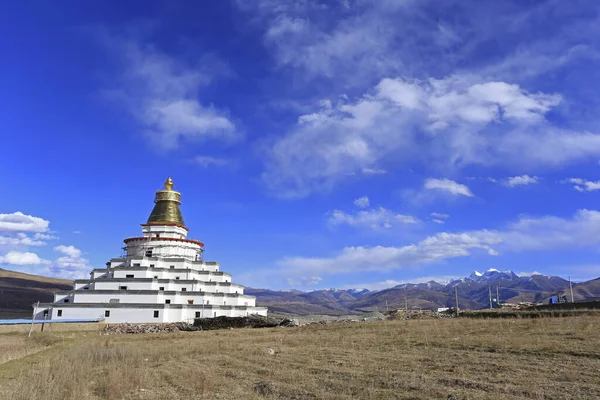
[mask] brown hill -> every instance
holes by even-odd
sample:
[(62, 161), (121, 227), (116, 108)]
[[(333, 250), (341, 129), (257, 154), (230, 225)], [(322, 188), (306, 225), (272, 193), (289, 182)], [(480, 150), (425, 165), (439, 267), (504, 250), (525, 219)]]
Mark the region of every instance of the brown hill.
[(31, 316), (32, 312), (32, 305), (38, 301), (43, 302), (48, 302), (53, 300), (53, 293), (59, 290), (67, 290), (72, 288), (72, 282), (68, 280), (34, 275), (6, 270), (0, 268), (0, 319), (13, 318), (27, 318)]

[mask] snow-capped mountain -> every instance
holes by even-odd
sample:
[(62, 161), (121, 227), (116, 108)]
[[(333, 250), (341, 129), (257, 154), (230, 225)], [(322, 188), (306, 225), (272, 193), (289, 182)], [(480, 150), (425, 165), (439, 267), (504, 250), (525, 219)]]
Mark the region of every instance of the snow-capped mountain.
[(474, 271), (467, 279), (471, 279), (471, 280), (479, 282), (483, 282), (502, 279), (511, 280), (519, 279), (520, 277), (516, 274), (510, 270), (502, 271), (497, 270), (492, 268), (482, 273), (478, 271)]

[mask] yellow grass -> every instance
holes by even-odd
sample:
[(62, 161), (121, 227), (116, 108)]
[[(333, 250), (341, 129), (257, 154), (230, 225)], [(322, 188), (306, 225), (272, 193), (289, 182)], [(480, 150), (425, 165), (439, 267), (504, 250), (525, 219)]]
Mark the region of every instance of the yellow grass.
[(27, 342), (15, 342), (16, 333), (0, 335), (0, 343), (37, 351), (22, 358), (15, 358), (0, 365), (0, 398), (22, 399), (253, 399), (600, 399), (600, 318), (587, 316), (570, 318), (478, 320), (464, 319), (423, 320), (338, 324), (293, 328), (253, 329), (167, 334), (104, 336), (89, 332), (37, 333)]
[(13, 271), (2, 269), (0, 267), (0, 278), (13, 278), (29, 280), (39, 282), (56, 284), (69, 285), (73, 283), (71, 280), (42, 276)]

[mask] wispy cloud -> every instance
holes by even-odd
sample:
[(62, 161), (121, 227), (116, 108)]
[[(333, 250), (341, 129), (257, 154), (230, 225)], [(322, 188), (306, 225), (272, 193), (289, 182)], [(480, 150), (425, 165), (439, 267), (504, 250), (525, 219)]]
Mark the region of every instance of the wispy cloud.
[(374, 209), (366, 210), (362, 210), (355, 213), (349, 213), (339, 210), (335, 210), (332, 212), (328, 222), (331, 226), (344, 225), (360, 228), (366, 228), (374, 230), (387, 229), (396, 225), (415, 224), (419, 222), (414, 216), (399, 214), (385, 208), (380, 207)]
[(364, 175), (382, 175), (387, 174), (387, 170), (374, 168), (364, 168), (363, 167), (362, 172)]
[[(315, 191), (329, 190), (341, 181), (366, 175), (365, 171), (395, 167), (404, 163), (424, 163), (430, 174), (472, 165), (508, 167), (518, 173), (554, 168), (600, 156), (600, 137), (594, 124), (583, 124), (578, 118), (577, 129), (570, 129), (566, 110), (576, 102), (567, 86), (557, 85), (564, 93), (553, 92), (544, 78), (544, 85), (535, 85), (535, 80), (551, 72), (563, 68), (574, 61), (598, 58), (600, 54), (589, 39), (599, 33), (595, 7), (580, 1), (577, 6), (587, 10), (580, 17), (566, 20), (564, 3), (553, 1), (524, 5), (509, 1), (483, 5), (476, 1), (438, 3), (411, 1), (350, 1), (324, 5), (318, 1), (238, 1), (239, 7), (250, 14), (263, 32), (265, 44), (282, 74), (289, 73), (296, 79), (320, 80), (306, 96), (323, 99), (320, 108), (300, 115), (297, 123), (279, 134), (267, 155), (263, 181), (275, 194), (284, 197), (305, 196)], [(556, 125), (545, 117), (552, 112), (561, 113), (566, 123)], [(488, 43), (497, 43), (493, 53), (481, 52)], [(460, 22), (448, 15), (461, 14)]]
[(369, 198), (365, 196), (364, 196), (354, 200), (354, 204), (358, 207), (361, 208), (365, 208), (369, 206)]
[(562, 182), (568, 183), (572, 183), (575, 190), (582, 192), (600, 190), (600, 181), (590, 181), (585, 179), (579, 178), (571, 178)]
[(480, 82), (474, 77), (453, 76), (440, 80), (421, 81), (385, 78), (369, 93), (354, 101), (340, 101), (310, 114), (300, 116), (298, 124), (275, 142), (268, 152), (263, 180), (277, 194), (284, 197), (304, 196), (315, 190), (326, 189), (366, 168), (370, 168), (392, 154), (399, 163), (429, 161), (428, 167), (458, 168), (469, 165), (527, 167), (549, 167), (600, 155), (600, 135), (584, 132), (571, 132), (554, 127), (545, 120), (544, 115), (562, 100), (557, 94), (529, 93), (517, 85), (500, 82)]
[(323, 279), (324, 278), (322, 278), (318, 276), (311, 276), (313, 277), (297, 278), (289, 278), (288, 277), (287, 282), (290, 286), (298, 288), (299, 287), (304, 287), (315, 286), (321, 283)]
[(449, 216), (451, 215), (437, 212), (432, 212), (430, 215), (435, 218), (443, 219), (447, 219), (451, 217)]
[(436, 179), (430, 178), (425, 181), (424, 188), (431, 190), (440, 190), (449, 193), (453, 195), (460, 195), (469, 197), (473, 197), (473, 193), (471, 191), (467, 186), (448, 179)]
[(191, 161), (195, 164), (201, 167), (205, 168), (213, 166), (217, 167), (232, 166), (232, 161), (228, 159), (208, 156), (195, 156)]
[(68, 278), (79, 278), (87, 275), (90, 269), (89, 262), (87, 259), (83, 258), (82, 251), (74, 246), (70, 245), (61, 245), (54, 247), (54, 250), (62, 254), (62, 256), (56, 259), (51, 268), (51, 275)]
[(524, 175), (520, 175), (522, 176), (516, 176), (508, 178), (504, 184), (509, 187), (512, 187), (528, 185), (538, 183), (538, 177), (534, 176)]
[(106, 96), (112, 100), (120, 101), (141, 125), (142, 130), (150, 140), (153, 147), (159, 150), (169, 150), (177, 148), (181, 143), (207, 139), (215, 139), (225, 141), (231, 141), (239, 138), (240, 132), (226, 110), (215, 106), (204, 96), (204, 102), (200, 101), (203, 89), (208, 86), (217, 74), (211, 58), (205, 57), (192, 64), (187, 64), (178, 58), (160, 51), (157, 46), (141, 38), (133, 37), (123, 38), (103, 31), (99, 36), (114, 57), (122, 62), (122, 70), (118, 78), (119, 86), (105, 91)]
[(468, 257), (475, 251), (486, 253), (491, 256), (498, 256), (501, 252), (539, 251), (550, 250), (555, 251), (597, 247), (600, 243), (600, 211), (588, 210), (580, 210), (570, 218), (561, 218), (552, 216), (536, 217), (522, 217), (502, 230), (482, 230), (453, 233), (443, 232), (428, 237), (416, 243), (402, 246), (375, 246), (371, 247), (359, 246), (346, 247), (336, 255), (329, 257), (287, 257), (277, 262), (284, 273), (315, 274), (344, 274), (362, 271), (388, 271), (437, 262), (459, 257)]

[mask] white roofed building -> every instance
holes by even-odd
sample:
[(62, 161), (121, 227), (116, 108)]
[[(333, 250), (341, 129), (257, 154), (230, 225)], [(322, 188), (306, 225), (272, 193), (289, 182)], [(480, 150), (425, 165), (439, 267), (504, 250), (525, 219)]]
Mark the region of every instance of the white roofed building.
[(256, 297), (244, 295), (244, 286), (233, 283), (231, 274), (221, 271), (218, 262), (205, 261), (202, 256), (205, 247), (202, 242), (188, 238), (188, 231), (179, 208), (181, 194), (173, 189), (173, 181), (169, 177), (164, 185), (165, 189), (156, 192), (155, 205), (147, 222), (142, 225), (142, 236), (125, 239), (124, 255), (120, 258), (114, 258), (106, 263), (106, 268), (93, 269), (89, 279), (76, 279), (72, 290), (55, 293), (53, 303), (39, 305), (35, 319), (46, 318), (54, 320), (104, 319), (108, 323), (147, 323), (191, 321), (195, 318), (206, 318), (222, 316), (236, 317), (256, 314), (267, 316), (267, 307), (256, 307)]

